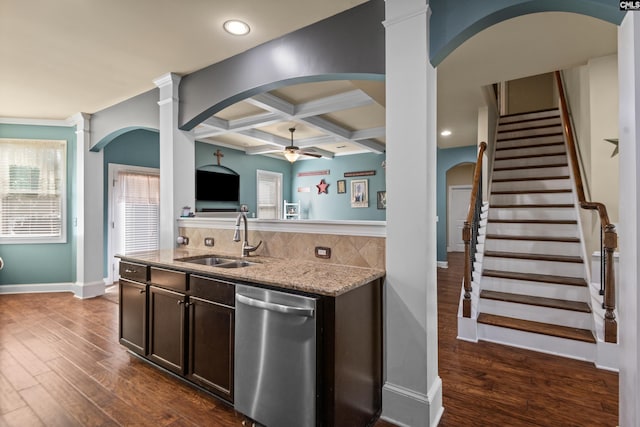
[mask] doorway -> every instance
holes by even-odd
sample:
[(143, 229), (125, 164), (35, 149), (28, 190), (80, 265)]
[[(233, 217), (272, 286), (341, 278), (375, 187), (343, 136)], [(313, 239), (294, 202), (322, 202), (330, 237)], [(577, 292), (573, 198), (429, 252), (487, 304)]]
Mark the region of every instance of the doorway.
[(153, 250), (159, 249), (159, 169), (117, 164), (109, 164), (108, 213), (108, 281), (113, 283), (119, 280), (119, 259), (114, 255), (138, 251)]

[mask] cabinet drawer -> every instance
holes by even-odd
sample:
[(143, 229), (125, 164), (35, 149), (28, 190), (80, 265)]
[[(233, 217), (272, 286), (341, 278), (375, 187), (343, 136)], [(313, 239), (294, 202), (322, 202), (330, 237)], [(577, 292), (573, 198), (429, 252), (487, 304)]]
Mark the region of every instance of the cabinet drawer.
[(190, 294), (214, 302), (233, 307), (235, 304), (235, 286), (231, 283), (215, 279), (192, 274), (190, 278)]
[(150, 276), (150, 283), (156, 285), (163, 287), (181, 291), (186, 291), (187, 287), (187, 274), (184, 272), (163, 269), (155, 267), (151, 267)]
[(149, 277), (148, 276), (149, 268), (147, 265), (130, 262), (121, 261), (119, 264), (119, 273), (121, 277), (135, 281), (146, 283)]

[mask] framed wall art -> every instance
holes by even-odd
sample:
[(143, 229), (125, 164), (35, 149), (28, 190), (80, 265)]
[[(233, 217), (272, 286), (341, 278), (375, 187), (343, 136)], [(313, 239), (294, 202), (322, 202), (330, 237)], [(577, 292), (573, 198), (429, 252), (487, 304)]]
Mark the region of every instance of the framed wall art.
[(369, 206), (368, 195), (368, 179), (361, 179), (357, 180), (351, 180), (351, 208), (366, 208)]
[(337, 192), (338, 194), (342, 194), (346, 193), (346, 180), (338, 180), (337, 183)]

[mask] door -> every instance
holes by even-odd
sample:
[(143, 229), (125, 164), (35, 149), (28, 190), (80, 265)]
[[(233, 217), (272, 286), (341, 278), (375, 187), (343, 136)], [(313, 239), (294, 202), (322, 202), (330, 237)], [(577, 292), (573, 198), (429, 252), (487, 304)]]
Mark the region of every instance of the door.
[(119, 259), (115, 255), (129, 252), (147, 250), (156, 250), (159, 246), (159, 169), (116, 164), (109, 164), (109, 215), (108, 252), (111, 267), (108, 272), (108, 277), (112, 283), (119, 279)]
[(448, 246), (447, 250), (450, 252), (464, 252), (464, 243), (462, 239), (462, 231), (468, 211), (472, 187), (464, 185), (449, 186), (448, 199), (448, 210), (447, 214), (448, 234)]
[(189, 300), (189, 313), (188, 376), (191, 380), (221, 396), (227, 400), (233, 403), (233, 365), (234, 333), (234, 310), (227, 306), (191, 296)]
[(184, 375), (185, 329), (185, 310), (186, 298), (184, 294), (150, 286), (149, 291), (149, 359), (167, 369), (179, 374)]
[(119, 284), (120, 291), (119, 296), (120, 323), (119, 327), (120, 343), (126, 346), (131, 350), (141, 355), (146, 355), (146, 284), (134, 282), (126, 279), (120, 279)]

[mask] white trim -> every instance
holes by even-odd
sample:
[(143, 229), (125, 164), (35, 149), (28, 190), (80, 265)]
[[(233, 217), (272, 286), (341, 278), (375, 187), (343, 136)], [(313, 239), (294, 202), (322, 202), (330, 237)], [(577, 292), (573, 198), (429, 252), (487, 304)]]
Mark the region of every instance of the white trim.
[(0, 295), (19, 294), (44, 293), (53, 293), (68, 292), (73, 293), (76, 298), (84, 299), (104, 295), (106, 286), (103, 280), (91, 283), (69, 282), (51, 283), (29, 284), (13, 284), (0, 286)]
[(0, 285), (0, 295), (9, 294), (38, 293), (67, 292), (73, 292), (74, 283), (69, 282), (65, 283), (61, 283), (28, 284)]
[(437, 266), (438, 268), (442, 268), (447, 269), (448, 267), (448, 261), (437, 261)]
[(0, 124), (28, 125), (33, 126), (52, 126), (67, 127), (71, 127), (75, 126), (75, 122), (73, 120), (73, 116), (65, 120), (47, 119), (16, 118), (8, 118), (0, 117)]
[[(442, 381), (438, 375), (426, 395), (398, 385), (386, 382), (383, 387), (383, 411), (381, 418), (402, 427), (434, 426), (438, 424), (444, 411), (442, 404)], [(401, 409), (403, 419), (412, 421), (412, 424), (405, 424), (386, 413), (384, 408), (394, 407), (394, 410)], [(435, 413), (432, 409), (436, 409)]]
[[(299, 220), (292, 221), (288, 220), (263, 220), (250, 218), (249, 222), (251, 230), (261, 231), (282, 232), (343, 235), (373, 237), (386, 237), (386, 221), (333, 221)], [(191, 228), (204, 228), (235, 229), (235, 214), (233, 218), (209, 218), (205, 217), (183, 218), (177, 219), (178, 227)]]

